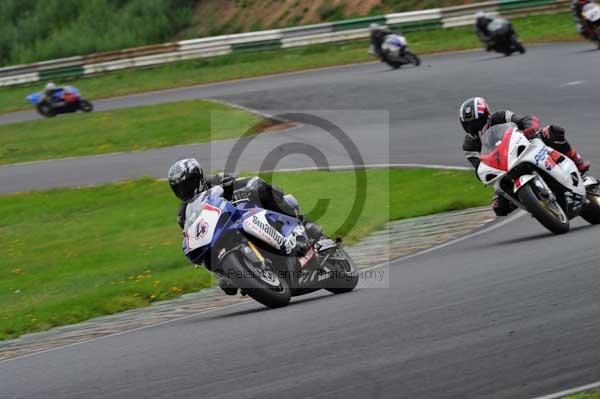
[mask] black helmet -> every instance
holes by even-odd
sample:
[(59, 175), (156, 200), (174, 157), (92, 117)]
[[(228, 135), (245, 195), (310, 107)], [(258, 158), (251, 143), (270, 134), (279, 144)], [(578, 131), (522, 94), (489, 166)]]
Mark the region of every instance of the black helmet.
[(191, 158), (178, 161), (169, 168), (168, 178), (170, 187), (178, 198), (185, 202), (189, 202), (200, 192), (204, 190), (205, 186), (205, 182), (203, 170), (196, 159)]
[(474, 97), (476, 98), (471, 98), (462, 103), (460, 110), (460, 114), (459, 118), (463, 128), (467, 134), (473, 137), (477, 137), (489, 122), (490, 112), (489, 108), (485, 99), (480, 97)]

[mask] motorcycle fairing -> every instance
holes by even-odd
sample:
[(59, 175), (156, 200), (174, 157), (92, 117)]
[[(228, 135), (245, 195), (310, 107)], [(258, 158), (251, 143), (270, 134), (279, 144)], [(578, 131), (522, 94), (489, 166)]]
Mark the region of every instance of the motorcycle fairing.
[(387, 36), (383, 43), (381, 47), (383, 50), (391, 52), (396, 54), (402, 51), (407, 45), (407, 41), (405, 37), (397, 34), (393, 34)]
[[(64, 90), (59, 90), (54, 93), (53, 100), (54, 102), (58, 102), (62, 100), (63, 96), (66, 94), (72, 99), (71, 102), (81, 99), (81, 95), (79, 90), (73, 86), (67, 86), (62, 89)], [(40, 102), (44, 95), (42, 91), (39, 91), (26, 96), (27, 101), (28, 101), (34, 105), (36, 105)]]
[(204, 204), (201, 209), (200, 213), (184, 232), (184, 236), (186, 240), (186, 247), (188, 251), (192, 251), (195, 249), (209, 245), (212, 241), (221, 213), (221, 209), (209, 204)]
[[(549, 147), (540, 138), (535, 138), (530, 141), (515, 127), (510, 124), (494, 126), (495, 129), (505, 128), (502, 139), (495, 143), (495, 147), (487, 150), (485, 155), (482, 150), (481, 162), (477, 171), (480, 180), (487, 185), (493, 185), (496, 191), (503, 193), (517, 205), (522, 206), (517, 202), (516, 194), (526, 183), (545, 175), (552, 178), (545, 183), (561, 185), (560, 191), (564, 193), (564, 197), (560, 198), (567, 214), (574, 215), (580, 208), (586, 195), (586, 190), (584, 181), (575, 164), (572, 160)], [(514, 184), (509, 189), (503, 182), (504, 178), (515, 168), (522, 165), (529, 165), (531, 172), (522, 174), (514, 177)], [(497, 130), (490, 133), (498, 135)], [(513, 192), (506, 192), (512, 188)]]
[(267, 210), (257, 208), (253, 208), (242, 217), (242, 227), (246, 233), (268, 244), (275, 249), (282, 250), (288, 253), (296, 246), (296, 240), (297, 236), (305, 235), (305, 230), (303, 225), (295, 218)]

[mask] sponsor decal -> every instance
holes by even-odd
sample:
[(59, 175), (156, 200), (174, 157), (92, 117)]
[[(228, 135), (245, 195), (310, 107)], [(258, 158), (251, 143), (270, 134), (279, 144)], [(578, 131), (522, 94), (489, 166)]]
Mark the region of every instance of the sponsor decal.
[(304, 256), (300, 257), (298, 260), (301, 268), (303, 268), (314, 258), (315, 254), (315, 250), (313, 246), (311, 246), (307, 251)]
[(284, 245), (285, 251), (288, 254), (296, 247), (297, 243), (297, 238), (298, 236), (302, 236), (305, 232), (305, 228), (301, 225), (297, 225), (290, 234), (285, 239)]
[(518, 190), (521, 187), (522, 183), (522, 177), (519, 177), (515, 182), (515, 186), (516, 190), (514, 191)]
[(539, 165), (539, 163), (545, 160), (549, 155), (549, 151), (547, 147), (543, 147), (535, 156), (534, 158), (536, 162), (536, 165)]
[(544, 163), (544, 166), (547, 171), (551, 171), (556, 165), (556, 163), (552, 157), (547, 157)]
[(285, 238), (272, 226), (268, 222), (266, 223), (262, 222), (256, 215), (252, 215), (252, 224), (259, 228), (259, 233), (263, 233), (262, 236), (269, 239), (268, 242), (274, 242), (279, 249), (283, 246), (285, 242)]
[(201, 219), (198, 223), (196, 229), (196, 237), (198, 238), (202, 238), (207, 234), (209, 230), (209, 226), (208, 222), (204, 219)]

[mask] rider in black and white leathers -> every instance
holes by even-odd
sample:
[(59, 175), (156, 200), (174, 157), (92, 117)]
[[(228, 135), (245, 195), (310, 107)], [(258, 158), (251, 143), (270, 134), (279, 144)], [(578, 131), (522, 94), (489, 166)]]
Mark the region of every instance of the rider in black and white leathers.
[[(221, 186), (224, 191), (222, 197), (230, 201), (244, 199), (249, 199), (260, 204), (263, 208), (294, 217), (299, 217), (298, 209), (291, 206), (284, 198), (285, 194), (281, 189), (266, 182), (258, 176), (250, 177), (236, 177), (232, 175), (223, 173), (219, 173), (207, 179), (204, 187), (200, 192), (211, 189), (212, 187)], [(177, 219), (179, 225), (183, 229), (185, 221), (185, 213), (188, 202), (182, 202), (179, 208)]]

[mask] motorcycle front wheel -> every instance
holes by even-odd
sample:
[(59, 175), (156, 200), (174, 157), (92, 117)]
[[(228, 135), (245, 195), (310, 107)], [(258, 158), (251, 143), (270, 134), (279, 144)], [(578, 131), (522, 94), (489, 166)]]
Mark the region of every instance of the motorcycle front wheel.
[(81, 100), (80, 105), (80, 109), (84, 112), (90, 112), (93, 110), (93, 106), (92, 103), (86, 100)]
[(405, 53), (406, 58), (410, 61), (409, 62), (415, 66), (419, 66), (421, 63), (421, 61), (419, 57), (415, 54), (408, 50)]
[(42, 102), (37, 104), (36, 108), (39, 114), (45, 117), (52, 117), (56, 116), (56, 114), (52, 107), (48, 102), (44, 101)]
[(334, 294), (340, 294), (350, 292), (357, 286), (359, 279), (358, 271), (349, 254), (343, 248), (337, 247), (329, 257), (327, 262), (332, 269), (336, 271), (336, 277), (328, 282), (328, 286), (326, 290)]
[(569, 220), (564, 211), (555, 199), (547, 198), (535, 184), (535, 179), (522, 187), (518, 193), (518, 197), (521, 202), (534, 218), (550, 231), (555, 234), (566, 234), (570, 229), (570, 225)]
[(233, 284), (245, 292), (252, 298), (262, 304), (270, 308), (278, 308), (287, 306), (291, 299), (291, 293), (289, 285), (285, 278), (278, 276), (275, 271), (264, 271), (252, 264), (243, 254), (236, 252), (232, 252), (222, 260), (219, 272), (231, 280)]

